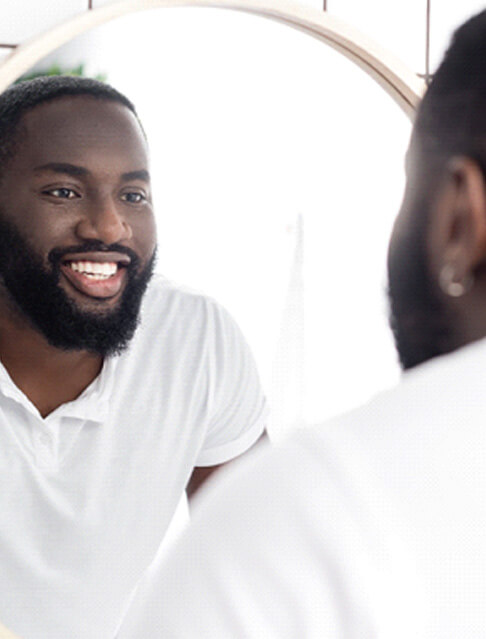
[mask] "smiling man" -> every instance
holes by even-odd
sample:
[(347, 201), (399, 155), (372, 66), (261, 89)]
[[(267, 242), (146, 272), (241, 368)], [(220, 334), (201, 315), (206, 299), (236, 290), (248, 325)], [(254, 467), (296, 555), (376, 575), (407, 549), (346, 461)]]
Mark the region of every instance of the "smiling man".
[(0, 95), (0, 477), (0, 570), (2, 622), (22, 637), (104, 639), (112, 635), (135, 584), (158, 548), (185, 487), (190, 495), (217, 466), (248, 450), (262, 434), (266, 407), (252, 358), (238, 328), (221, 307), (206, 297), (179, 289), (159, 276), (152, 276), (156, 247), (146, 139), (131, 102), (109, 86), (87, 79), (60, 77), (23, 82)]

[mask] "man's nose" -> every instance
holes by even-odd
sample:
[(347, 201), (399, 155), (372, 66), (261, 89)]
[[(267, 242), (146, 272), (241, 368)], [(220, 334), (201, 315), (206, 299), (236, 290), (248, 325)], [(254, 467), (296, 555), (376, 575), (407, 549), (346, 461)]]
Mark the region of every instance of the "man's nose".
[(120, 212), (112, 198), (106, 198), (96, 204), (93, 204), (82, 219), (78, 223), (76, 229), (76, 233), (79, 238), (83, 240), (99, 240), (107, 245), (131, 239), (132, 235), (132, 230), (130, 225)]

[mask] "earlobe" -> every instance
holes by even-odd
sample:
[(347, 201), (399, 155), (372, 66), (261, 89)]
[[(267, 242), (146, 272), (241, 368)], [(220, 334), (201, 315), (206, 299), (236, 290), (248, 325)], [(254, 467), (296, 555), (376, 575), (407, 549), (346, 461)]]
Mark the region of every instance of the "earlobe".
[(450, 297), (461, 297), (470, 290), (472, 289), (474, 282), (474, 277), (470, 272), (463, 280), (459, 280), (455, 271), (454, 266), (450, 263), (445, 263), (439, 272), (438, 283), (443, 292)]

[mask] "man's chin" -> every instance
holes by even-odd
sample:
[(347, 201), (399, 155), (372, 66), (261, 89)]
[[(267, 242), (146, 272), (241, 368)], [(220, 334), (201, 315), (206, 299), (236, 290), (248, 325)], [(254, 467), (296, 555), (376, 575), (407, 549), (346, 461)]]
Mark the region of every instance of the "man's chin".
[(52, 322), (49, 326), (45, 324), (36, 326), (51, 345), (66, 351), (85, 351), (105, 356), (121, 353), (126, 349), (134, 335), (139, 319), (139, 309), (132, 308), (128, 310), (121, 299), (107, 301), (102, 299), (100, 304), (95, 300), (81, 304), (70, 298), (70, 311), (61, 313), (56, 322)]
[(107, 298), (101, 297), (99, 298), (85, 295), (62, 287), (63, 292), (74, 312), (80, 315), (97, 317), (101, 318), (116, 314), (122, 305), (123, 297), (123, 291), (112, 297)]
[(30, 326), (41, 334), (51, 346), (64, 350), (79, 350), (91, 352), (104, 356), (119, 353), (127, 347), (136, 330), (142, 299), (153, 271), (155, 254), (141, 270), (137, 259), (133, 258), (129, 266), (119, 259), (115, 273), (112, 264), (99, 260), (90, 277), (79, 273), (79, 259), (76, 268), (66, 265), (72, 272), (65, 272), (62, 256), (56, 259), (50, 259), (48, 268), (23, 239), (16, 229), (2, 223), (0, 214), (0, 230), (4, 230), (4, 235), (0, 234), (0, 270), (10, 300), (29, 322)]
[(127, 348), (138, 326), (141, 302), (152, 274), (152, 261), (138, 276), (129, 269), (122, 269), (117, 285), (110, 289), (101, 289), (102, 294), (108, 290), (115, 295), (97, 297), (98, 290), (95, 286), (87, 288), (91, 294), (86, 294), (86, 289), (80, 290), (77, 278), (74, 283), (71, 278), (66, 277), (60, 269), (55, 287), (58, 292), (51, 298), (53, 303), (50, 310), (50, 320), (47, 326), (45, 321), (41, 329), (48, 341), (53, 345), (64, 350), (83, 350), (99, 354), (103, 356), (119, 354)]

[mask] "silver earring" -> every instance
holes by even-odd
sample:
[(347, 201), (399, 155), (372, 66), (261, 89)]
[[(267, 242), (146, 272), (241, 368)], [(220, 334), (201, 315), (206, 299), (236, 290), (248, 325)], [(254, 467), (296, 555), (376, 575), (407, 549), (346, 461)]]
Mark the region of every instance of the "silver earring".
[(439, 275), (439, 286), (444, 293), (451, 297), (461, 297), (473, 287), (473, 278), (471, 275), (459, 281), (455, 280), (455, 268), (449, 263), (443, 266)]

